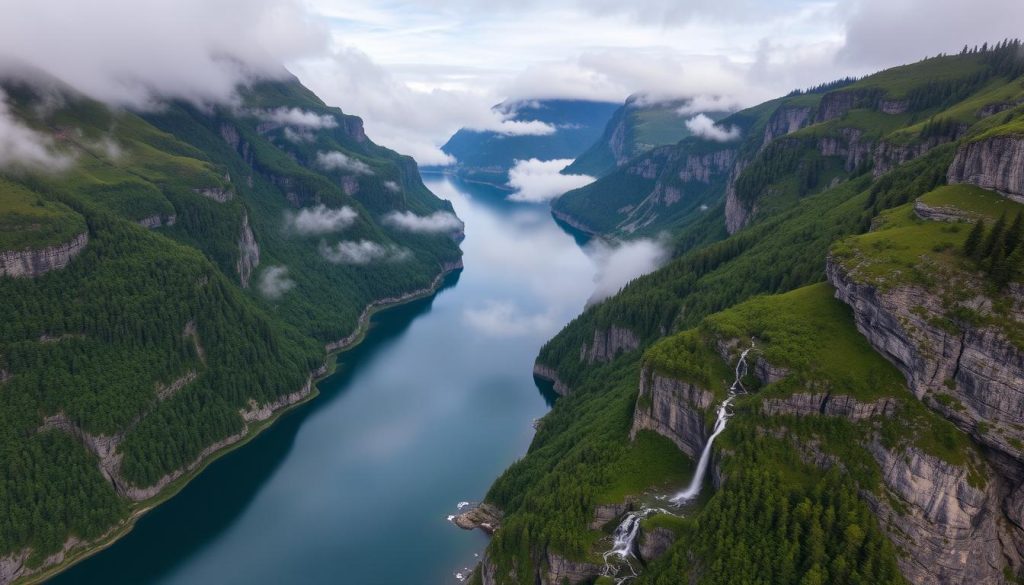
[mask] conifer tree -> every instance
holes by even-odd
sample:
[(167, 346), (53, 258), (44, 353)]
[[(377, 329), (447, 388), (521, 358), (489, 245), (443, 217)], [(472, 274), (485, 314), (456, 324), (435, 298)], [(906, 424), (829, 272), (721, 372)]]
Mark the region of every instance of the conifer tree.
[(984, 219), (979, 219), (974, 225), (965, 242), (963, 249), (965, 254), (973, 259), (978, 251), (984, 235), (985, 227)]
[(1006, 219), (1004, 213), (995, 224), (985, 240), (981, 250), (981, 259), (991, 258), (997, 247), (1002, 243), (1005, 230)]

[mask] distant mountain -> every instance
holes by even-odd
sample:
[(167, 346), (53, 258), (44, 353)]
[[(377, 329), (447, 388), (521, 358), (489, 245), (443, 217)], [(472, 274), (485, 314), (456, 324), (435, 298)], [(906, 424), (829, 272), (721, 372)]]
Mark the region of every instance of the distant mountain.
[(507, 175), (515, 160), (535, 158), (543, 160), (574, 159), (598, 139), (617, 105), (613, 103), (576, 100), (542, 100), (509, 102), (494, 106), (496, 110), (508, 115), (512, 121), (539, 121), (554, 127), (554, 133), (543, 135), (507, 135), (496, 132), (461, 129), (441, 148), (444, 152), (456, 158), (458, 162), (452, 170), (466, 178), (502, 185), (507, 182)]
[(728, 111), (717, 111), (681, 113), (680, 109), (692, 104), (690, 99), (650, 102), (639, 96), (632, 96), (615, 111), (600, 138), (588, 149), (578, 157), (574, 163), (565, 169), (565, 174), (580, 174), (598, 177), (607, 175), (630, 160), (659, 146), (672, 145), (693, 134), (685, 122), (700, 112), (715, 121), (729, 115)]

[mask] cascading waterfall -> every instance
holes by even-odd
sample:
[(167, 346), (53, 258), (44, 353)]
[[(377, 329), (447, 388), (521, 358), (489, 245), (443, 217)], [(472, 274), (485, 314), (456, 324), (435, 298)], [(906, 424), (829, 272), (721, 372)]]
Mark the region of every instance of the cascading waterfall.
[[(621, 585), (639, 575), (635, 567), (631, 563), (630, 558), (636, 558), (636, 540), (638, 536), (642, 520), (648, 516), (655, 513), (671, 514), (667, 510), (656, 508), (649, 508), (645, 507), (640, 510), (627, 513), (623, 520), (616, 528), (613, 534), (613, 548), (604, 554), (605, 565), (603, 573), (606, 576), (616, 577), (616, 585)], [(622, 569), (628, 570), (628, 574), (620, 576)], [(624, 563), (624, 568), (618, 563)]]
[(682, 505), (692, 500), (700, 493), (707, 468), (709, 464), (713, 442), (725, 429), (727, 420), (732, 416), (729, 407), (738, 394), (746, 392), (741, 380), (747, 374), (748, 368), (746, 360), (748, 353), (754, 349), (754, 344), (752, 339), (751, 346), (743, 351), (735, 368), (735, 376), (727, 397), (719, 406), (717, 412), (717, 418), (712, 432), (703, 449), (694, 475), (689, 486), (674, 496), (669, 500), (676, 505)]

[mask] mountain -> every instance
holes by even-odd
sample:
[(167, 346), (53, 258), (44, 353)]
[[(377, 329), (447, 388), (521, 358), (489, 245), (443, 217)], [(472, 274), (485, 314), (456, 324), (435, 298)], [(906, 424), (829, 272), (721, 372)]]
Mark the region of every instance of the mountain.
[[(326, 105), (294, 78), (258, 81), (239, 89), (237, 104), (200, 106), (172, 101), (143, 113), (114, 109), (83, 96), (58, 81), (36, 73), (3, 78), (5, 113), (20, 129), (15, 139), (32, 138), (47, 166), (11, 163), (0, 174), (0, 514), (0, 583), (46, 575), (123, 535), (142, 513), (172, 495), (213, 458), (251, 438), (285, 409), (315, 396), (314, 380), (327, 372), (326, 354), (356, 342), (367, 324), (370, 309), (434, 291), (443, 275), (460, 266), (461, 225), (448, 202), (436, 198), (421, 182), (415, 161), (372, 143), (363, 132), (361, 119)], [(445, 229), (425, 231), (424, 216)]]
[[(493, 483), (483, 505), (455, 520), (468, 528), (483, 523), (494, 534), (473, 583), (612, 583), (611, 576), (634, 575), (637, 584), (802, 583), (1011, 583), (1024, 577), (1024, 392), (1024, 77), (1022, 43), (1015, 41), (886, 70), (872, 76), (774, 100), (725, 118), (718, 126), (740, 128), (740, 138), (717, 145), (689, 140), (630, 162), (618, 179), (622, 200), (640, 203), (668, 181), (703, 182), (701, 197), (709, 207), (696, 218), (663, 222), (672, 237), (674, 259), (603, 302), (593, 304), (542, 348), (534, 370), (562, 395), (541, 421), (528, 453)], [(712, 177), (681, 179), (678, 172), (711, 152), (732, 154)], [(603, 204), (610, 190), (589, 192), (606, 215), (604, 233), (628, 237), (615, 220), (618, 204)], [(681, 510), (666, 502), (692, 479), (704, 489)], [(698, 458), (706, 464), (707, 478), (694, 472)]]
[(442, 148), (443, 152), (455, 157), (458, 161), (452, 170), (465, 178), (500, 185), (507, 184), (509, 170), (514, 166), (516, 160), (535, 158), (542, 160), (573, 159), (596, 141), (616, 107), (613, 103), (574, 100), (534, 100), (503, 103), (493, 108), (509, 120), (519, 122), (540, 121), (550, 127), (551, 133), (532, 135), (509, 135), (492, 131), (458, 130)]
[(579, 174), (597, 177), (603, 177), (634, 158), (660, 146), (673, 145), (693, 134), (685, 122), (701, 113), (715, 122), (728, 115), (727, 111), (690, 112), (693, 104), (691, 99), (652, 101), (642, 96), (631, 96), (613, 114), (600, 138), (562, 172), (569, 174)]

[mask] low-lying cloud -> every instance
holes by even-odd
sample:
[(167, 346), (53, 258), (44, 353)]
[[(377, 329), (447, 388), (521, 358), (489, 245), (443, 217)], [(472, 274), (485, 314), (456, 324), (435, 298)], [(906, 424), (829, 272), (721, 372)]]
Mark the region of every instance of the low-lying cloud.
[(259, 291), (265, 297), (272, 300), (278, 299), (294, 287), (296, 283), (288, 277), (288, 268), (285, 266), (270, 266), (263, 271), (258, 284)]
[(23, 167), (38, 170), (65, 170), (72, 162), (71, 158), (54, 152), (52, 139), (22, 124), (9, 110), (4, 92), (0, 92), (0, 168)]
[(743, 105), (740, 100), (735, 97), (718, 95), (698, 95), (691, 98), (683, 105), (679, 107), (676, 111), (680, 116), (689, 116), (706, 112), (732, 112), (740, 109)]
[(463, 222), (450, 212), (439, 211), (426, 216), (420, 216), (408, 211), (400, 212), (395, 211), (383, 217), (383, 222), (397, 229), (419, 233), (450, 233), (463, 229)]
[(325, 114), (321, 115), (314, 112), (298, 108), (281, 107), (276, 109), (259, 111), (255, 115), (262, 120), (279, 124), (293, 128), (306, 129), (326, 129), (338, 127), (337, 119), (333, 115)]
[(364, 265), (380, 261), (394, 262), (406, 260), (411, 256), (411, 252), (407, 249), (392, 245), (386, 245), (368, 240), (361, 240), (357, 241), (342, 241), (330, 246), (323, 241), (320, 246), (320, 253), (323, 258), (334, 264)]
[(388, 180), (383, 183), (384, 188), (393, 193), (397, 193), (401, 191), (401, 187), (397, 182)]
[(526, 312), (515, 303), (510, 301), (489, 300), (479, 307), (464, 309), (462, 316), (465, 323), (472, 328), (485, 335), (493, 337), (513, 337), (534, 334), (550, 333), (557, 328), (555, 317), (551, 312), (530, 314)]
[(509, 172), (509, 180), (508, 185), (516, 191), (507, 198), (514, 201), (533, 203), (549, 201), (569, 191), (592, 183), (596, 179), (587, 175), (565, 175), (560, 172), (574, 161), (570, 159), (560, 159), (544, 161), (537, 159), (528, 160), (517, 160), (514, 167)]
[(315, 207), (302, 209), (297, 213), (287, 212), (285, 218), (285, 224), (287, 228), (303, 235), (313, 235), (338, 232), (352, 225), (358, 216), (357, 212), (347, 205), (336, 209), (328, 208), (322, 204)]
[(366, 163), (350, 157), (339, 151), (330, 151), (317, 153), (317, 163), (323, 170), (342, 170), (360, 174), (374, 175), (373, 171)]
[(727, 128), (717, 125), (714, 120), (702, 113), (691, 118), (685, 122), (686, 127), (696, 136), (707, 139), (720, 142), (726, 142), (735, 140), (740, 137), (740, 129), (735, 126)]
[(665, 246), (661, 242), (650, 239), (631, 240), (613, 247), (596, 239), (587, 245), (587, 253), (596, 262), (598, 269), (595, 278), (595, 289), (587, 304), (596, 303), (615, 294), (631, 281), (658, 268), (671, 257)]

